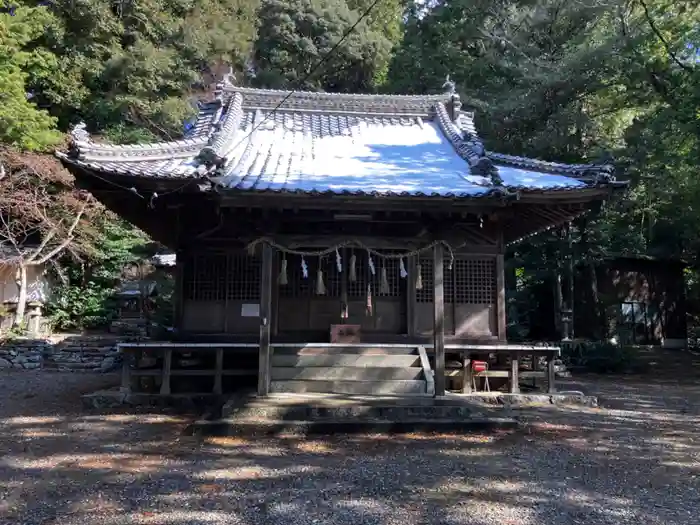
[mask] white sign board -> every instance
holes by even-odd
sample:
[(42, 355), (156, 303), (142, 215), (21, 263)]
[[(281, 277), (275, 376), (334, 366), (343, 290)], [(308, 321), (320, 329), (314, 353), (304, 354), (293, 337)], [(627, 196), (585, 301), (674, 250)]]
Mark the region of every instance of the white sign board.
[(241, 317), (260, 317), (260, 304), (242, 304), (241, 311)]

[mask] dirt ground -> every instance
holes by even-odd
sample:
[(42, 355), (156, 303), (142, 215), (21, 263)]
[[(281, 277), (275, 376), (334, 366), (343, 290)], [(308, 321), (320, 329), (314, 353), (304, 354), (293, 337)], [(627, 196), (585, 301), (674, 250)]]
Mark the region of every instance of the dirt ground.
[(0, 371), (0, 494), (0, 523), (29, 525), (120, 524), (394, 524), (495, 525), (698, 524), (700, 508), (700, 374), (687, 373), (685, 377), (587, 377), (569, 382), (563, 387), (601, 396), (601, 409), (561, 408), (530, 410), (523, 414), (528, 423), (522, 430), (479, 435), (333, 436), (325, 439), (215, 438), (201, 440), (180, 434), (190, 420), (185, 416), (165, 413), (122, 411), (87, 412), (80, 407), (80, 394), (117, 383), (115, 376)]

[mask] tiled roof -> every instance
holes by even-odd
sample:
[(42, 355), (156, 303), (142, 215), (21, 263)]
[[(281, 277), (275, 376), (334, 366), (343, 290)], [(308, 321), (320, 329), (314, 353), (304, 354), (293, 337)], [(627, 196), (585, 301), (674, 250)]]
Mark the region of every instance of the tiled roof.
[(388, 95), (359, 95), (294, 92), (220, 86), (215, 102), (200, 105), (200, 116), (184, 140), (137, 146), (111, 146), (92, 142), (81, 126), (75, 132), (71, 152), (58, 154), (65, 163), (81, 165), (107, 175), (111, 173), (163, 179), (206, 179), (228, 189), (248, 191), (373, 194), (393, 195), (482, 196), (497, 190), (541, 191), (585, 188), (613, 180), (608, 166), (556, 164), (486, 151), (476, 132), (472, 114), (460, 110), (459, 98), (453, 94), (408, 96)]

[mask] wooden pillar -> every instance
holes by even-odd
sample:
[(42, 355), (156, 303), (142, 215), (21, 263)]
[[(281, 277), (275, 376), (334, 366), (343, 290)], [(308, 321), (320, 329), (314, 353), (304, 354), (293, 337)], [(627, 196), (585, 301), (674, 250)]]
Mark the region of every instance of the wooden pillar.
[(164, 350), (162, 371), (161, 376), (161, 382), (160, 395), (171, 395), (171, 378), (172, 358), (173, 348), (165, 348)]
[(555, 376), (555, 356), (549, 355), (547, 358), (547, 377), (548, 393), (556, 393)]
[(503, 254), (498, 254), (496, 258), (496, 264), (495, 268), (496, 272), (496, 284), (497, 288), (496, 301), (497, 329), (497, 336), (499, 341), (506, 341), (507, 338), (506, 333), (507, 328), (506, 311), (505, 271), (504, 256)]
[(175, 273), (174, 284), (174, 302), (173, 323), (176, 333), (178, 336), (182, 333), (183, 327), (184, 292), (184, 266), (186, 258), (185, 252), (179, 249), (176, 253)]
[(410, 336), (416, 336), (416, 303), (417, 291), (415, 287), (417, 276), (418, 257), (407, 257), (407, 269), (408, 273), (407, 284), (407, 302), (406, 306), (407, 318), (407, 334)]
[(568, 223), (567, 228), (567, 252), (568, 262), (567, 266), (568, 288), (568, 303), (571, 319), (569, 329), (569, 337), (573, 340), (575, 331), (574, 324), (574, 292), (575, 294), (574, 285), (574, 251), (572, 229), (572, 223)]
[(273, 256), (272, 247), (265, 242), (262, 246), (262, 267), (261, 278), (260, 311), (259, 365), (258, 374), (258, 396), (265, 396), (269, 394), (270, 386), (271, 348), (270, 341), (271, 329), (271, 324), (272, 272), (272, 263)]
[(222, 386), (223, 364), (224, 351), (223, 348), (217, 348), (215, 356), (215, 376), (214, 380), (213, 393), (217, 395), (222, 395)]
[(511, 354), (511, 366), (509, 375), (510, 389), (510, 393), (516, 394), (520, 393), (519, 384), (519, 354), (515, 352)]
[(463, 357), (463, 378), (462, 393), (467, 394), (472, 394), (472, 388), (473, 374), (471, 354), (467, 352)]
[(120, 392), (124, 394), (131, 394), (131, 365), (133, 361), (133, 354), (127, 350), (121, 349), (122, 359), (121, 382)]
[(434, 292), (433, 296), (434, 302), (434, 345), (435, 367), (435, 396), (444, 396), (446, 379), (445, 376), (445, 355), (444, 332), (445, 317), (444, 306), (444, 250), (442, 244), (437, 244), (434, 249)]

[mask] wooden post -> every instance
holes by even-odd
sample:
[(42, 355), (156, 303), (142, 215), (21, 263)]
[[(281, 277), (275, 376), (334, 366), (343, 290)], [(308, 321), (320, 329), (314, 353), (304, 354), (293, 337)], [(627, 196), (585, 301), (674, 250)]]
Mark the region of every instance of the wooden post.
[(497, 330), (497, 336), (499, 341), (506, 341), (507, 338), (506, 333), (507, 328), (506, 309), (505, 275), (504, 255), (500, 254), (496, 256), (496, 281), (497, 291), (496, 300)]
[(271, 332), (270, 328), (272, 287), (272, 263), (273, 255), (272, 248), (268, 243), (263, 243), (262, 248), (262, 265), (261, 282), (260, 305), (260, 328), (259, 351), (258, 388), (258, 396), (265, 396), (269, 394), (270, 386), (270, 381), (271, 349), (270, 340)]
[(462, 393), (471, 395), (472, 391), (473, 371), (472, 366), (471, 354), (467, 352), (464, 354), (463, 361), (463, 384)]
[(568, 263), (567, 267), (568, 281), (568, 306), (571, 313), (570, 314), (571, 319), (569, 329), (569, 337), (573, 339), (575, 330), (574, 321), (574, 251), (572, 229), (572, 223), (569, 222), (566, 229), (568, 245), (567, 253)]
[(510, 383), (510, 393), (516, 394), (520, 393), (519, 384), (519, 357), (518, 353), (511, 353), (511, 365), (509, 377)]
[(131, 393), (131, 372), (132, 354), (124, 349), (121, 349), (122, 357), (121, 384), (120, 392), (124, 394), (128, 394)]
[(435, 396), (444, 396), (446, 379), (445, 376), (445, 356), (444, 333), (445, 316), (444, 307), (444, 252), (442, 244), (437, 244), (434, 248), (434, 343), (435, 369)]
[(224, 352), (223, 348), (217, 348), (215, 358), (215, 376), (214, 380), (213, 393), (217, 395), (222, 395), (222, 385), (223, 363)]
[(161, 379), (162, 380), (160, 392), (161, 395), (171, 395), (171, 387), (170, 382), (171, 376), (172, 356), (173, 348), (165, 348), (164, 351), (163, 363)]
[(556, 393), (555, 376), (555, 357), (550, 354), (547, 358), (547, 379), (548, 393)]
[(417, 269), (417, 257), (407, 257), (407, 269), (408, 273), (407, 284), (407, 303), (406, 307), (407, 317), (407, 334), (413, 337), (416, 333), (416, 321), (415, 317), (416, 307), (416, 291), (415, 286), (417, 277), (416, 273)]
[(174, 286), (174, 301), (173, 324), (177, 335), (180, 336), (183, 329), (184, 293), (184, 284), (183, 280), (184, 276), (184, 267), (186, 260), (186, 253), (179, 249), (176, 253), (176, 258)]

